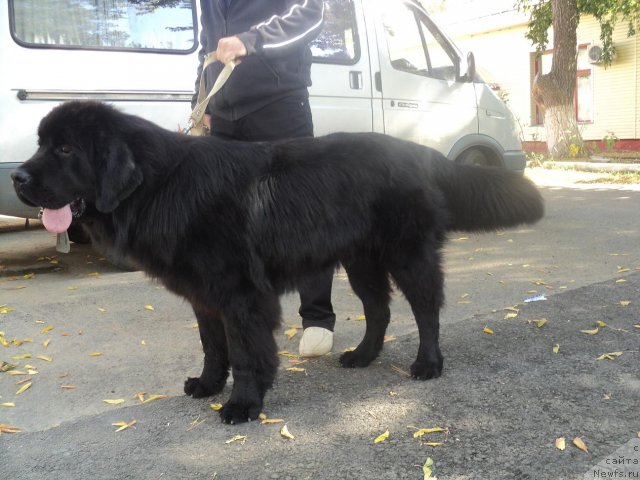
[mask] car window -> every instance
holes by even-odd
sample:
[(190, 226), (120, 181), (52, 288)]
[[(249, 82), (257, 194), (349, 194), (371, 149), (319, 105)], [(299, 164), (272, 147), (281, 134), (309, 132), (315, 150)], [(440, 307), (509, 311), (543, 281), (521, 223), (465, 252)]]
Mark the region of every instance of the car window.
[(197, 47), (196, 30), (196, 14), (193, 0), (10, 0), (10, 6), (12, 33), (16, 41), (26, 46), (41, 47), (132, 50), (187, 52), (192, 51)]
[(324, 22), (322, 30), (316, 39), (312, 42), (311, 47), (314, 62), (323, 63), (354, 64), (359, 60), (360, 55), (354, 6), (352, 0), (325, 0)]
[(383, 2), (383, 11), (382, 15), (390, 62), (395, 69), (419, 75), (445, 80), (456, 80), (456, 64), (447, 49), (448, 45), (446, 41), (436, 29), (422, 20), (410, 6), (389, 2)]

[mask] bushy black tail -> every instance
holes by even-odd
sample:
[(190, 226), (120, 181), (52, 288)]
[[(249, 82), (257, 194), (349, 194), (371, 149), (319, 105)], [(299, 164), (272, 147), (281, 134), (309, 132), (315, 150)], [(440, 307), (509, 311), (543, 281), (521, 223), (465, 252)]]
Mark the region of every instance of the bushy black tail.
[(438, 161), (431, 165), (432, 173), (445, 196), (451, 215), (450, 230), (481, 231), (515, 226), (521, 224), (532, 224), (544, 216), (544, 204), (541, 194), (532, 182), (521, 174), (500, 168), (494, 168), (459, 165), (449, 161)]

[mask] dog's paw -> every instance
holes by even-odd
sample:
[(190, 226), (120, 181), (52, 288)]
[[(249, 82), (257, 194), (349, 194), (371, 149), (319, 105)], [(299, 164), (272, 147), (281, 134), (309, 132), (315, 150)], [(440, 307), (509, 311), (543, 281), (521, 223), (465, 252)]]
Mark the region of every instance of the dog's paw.
[(341, 365), (345, 368), (353, 368), (357, 367), (362, 368), (367, 367), (375, 358), (375, 356), (371, 357), (370, 355), (363, 355), (356, 350), (351, 352), (346, 352), (341, 355), (339, 359)]
[(427, 380), (437, 378), (441, 376), (443, 367), (443, 359), (439, 358), (438, 362), (425, 362), (416, 360), (411, 367), (411, 374), (412, 378), (420, 380)]
[(219, 412), (222, 422), (229, 424), (239, 424), (257, 419), (262, 411), (262, 404), (252, 403), (245, 404), (245, 403), (236, 402), (229, 400), (221, 409)]
[(202, 381), (200, 377), (190, 377), (185, 381), (184, 388), (185, 394), (193, 397), (194, 398), (202, 398), (211, 396), (220, 392), (224, 387), (225, 381), (212, 384), (208, 384)]

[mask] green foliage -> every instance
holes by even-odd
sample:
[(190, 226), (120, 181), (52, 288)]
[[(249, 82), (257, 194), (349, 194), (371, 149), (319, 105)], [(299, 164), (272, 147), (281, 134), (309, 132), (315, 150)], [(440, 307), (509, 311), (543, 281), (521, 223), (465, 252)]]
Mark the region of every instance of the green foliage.
[(618, 139), (614, 132), (610, 131), (603, 137), (603, 141), (605, 144), (608, 152), (609, 151), (613, 150)]
[(525, 37), (531, 40), (539, 54), (546, 49), (548, 42), (548, 31), (552, 24), (552, 1), (565, 3), (576, 2), (579, 13), (592, 15), (598, 20), (601, 29), (600, 38), (603, 49), (603, 64), (606, 66), (610, 65), (615, 53), (615, 48), (612, 41), (613, 32), (618, 21), (627, 22), (627, 35), (631, 36), (636, 34), (635, 23), (640, 20), (640, 0), (542, 0), (538, 1), (530, 0), (516, 0), (516, 6), (519, 10), (530, 13), (529, 29)]

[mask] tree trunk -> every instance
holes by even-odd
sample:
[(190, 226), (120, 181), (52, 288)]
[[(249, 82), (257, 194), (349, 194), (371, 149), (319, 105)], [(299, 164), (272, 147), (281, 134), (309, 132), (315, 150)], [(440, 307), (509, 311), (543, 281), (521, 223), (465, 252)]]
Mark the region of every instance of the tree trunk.
[(573, 105), (574, 93), (576, 86), (577, 52), (577, 38), (576, 33), (579, 20), (579, 14), (577, 6), (577, 0), (552, 0), (553, 20), (553, 54), (552, 65), (550, 73), (536, 77), (533, 87), (534, 100), (544, 112), (544, 122), (547, 139), (547, 144), (550, 156), (555, 159), (579, 156), (584, 154), (584, 143), (577, 125)]

